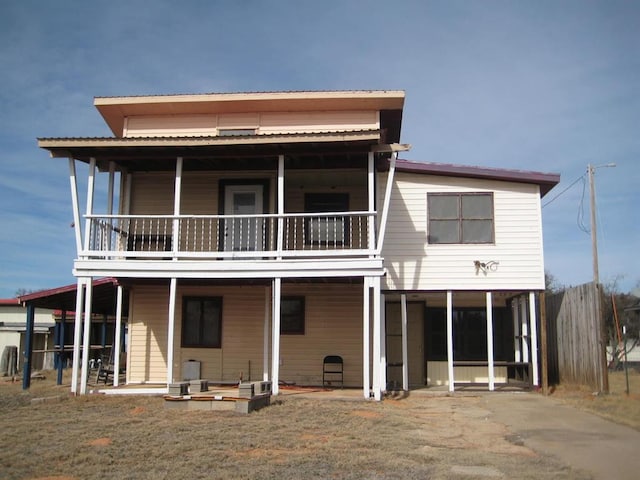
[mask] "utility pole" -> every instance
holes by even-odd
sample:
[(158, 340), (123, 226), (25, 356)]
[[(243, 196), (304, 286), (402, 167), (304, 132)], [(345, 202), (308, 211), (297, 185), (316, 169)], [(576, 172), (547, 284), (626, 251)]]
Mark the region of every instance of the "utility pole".
[[(607, 364), (606, 353), (606, 328), (602, 312), (599, 275), (597, 239), (596, 208), (595, 181), (594, 177), (596, 166), (588, 164), (588, 171), (590, 191), (591, 236), (592, 242), (593, 273), (594, 293), (594, 300), (593, 305), (595, 324), (600, 326), (600, 350), (599, 355), (601, 358), (601, 375), (599, 375), (599, 390), (604, 393), (609, 393), (609, 388)], [(601, 166), (608, 167), (616, 167), (615, 162)]]

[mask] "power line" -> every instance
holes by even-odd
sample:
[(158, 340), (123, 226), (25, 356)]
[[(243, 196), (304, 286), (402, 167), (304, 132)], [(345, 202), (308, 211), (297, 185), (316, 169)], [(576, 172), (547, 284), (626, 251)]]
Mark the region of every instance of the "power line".
[[(562, 191), (555, 196), (550, 200), (543, 205), (542, 208), (546, 207), (566, 192), (577, 183), (582, 179), (584, 181), (584, 180), (586, 173), (579, 177), (572, 183)], [(584, 187), (584, 183), (583, 184), (583, 189)]]

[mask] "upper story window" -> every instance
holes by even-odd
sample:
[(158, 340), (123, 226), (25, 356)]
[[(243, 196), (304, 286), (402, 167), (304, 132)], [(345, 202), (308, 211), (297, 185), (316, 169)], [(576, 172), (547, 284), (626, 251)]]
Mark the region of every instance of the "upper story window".
[(348, 231), (346, 227), (347, 218), (342, 215), (332, 215), (331, 212), (347, 212), (349, 208), (349, 193), (307, 193), (305, 196), (305, 212), (312, 213), (325, 213), (316, 217), (306, 219), (305, 230), (305, 244), (310, 245), (334, 246), (348, 244)]
[(433, 244), (485, 244), (494, 242), (494, 224), (493, 193), (431, 193), (427, 195), (428, 211), (428, 243)]

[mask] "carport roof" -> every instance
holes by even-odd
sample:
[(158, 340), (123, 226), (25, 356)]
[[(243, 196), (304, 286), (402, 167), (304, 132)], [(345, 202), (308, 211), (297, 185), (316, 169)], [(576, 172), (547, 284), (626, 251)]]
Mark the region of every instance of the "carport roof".
[[(36, 307), (62, 310), (67, 311), (75, 311), (76, 306), (77, 284), (73, 284), (23, 295), (18, 297), (19, 302), (24, 305), (32, 305)], [(120, 284), (116, 278), (108, 277), (92, 281), (92, 312), (99, 314), (107, 314), (114, 315), (116, 311), (116, 289)], [(125, 289), (123, 301), (123, 308), (125, 312), (128, 305), (127, 294)]]

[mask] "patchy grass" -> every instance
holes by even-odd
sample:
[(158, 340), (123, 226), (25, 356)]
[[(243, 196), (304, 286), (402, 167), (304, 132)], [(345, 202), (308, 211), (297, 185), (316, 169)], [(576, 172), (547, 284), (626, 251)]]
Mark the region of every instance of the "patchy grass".
[[(456, 479), (469, 478), (469, 471), (496, 471), (504, 478), (566, 479), (589, 478), (512, 440), (505, 426), (489, 419), (480, 397), (471, 395), (439, 396), (411, 395), (403, 400), (387, 400), (380, 403), (360, 401), (320, 400), (291, 396), (280, 398), (269, 407), (245, 416), (230, 412), (209, 412), (166, 409), (160, 397), (89, 396), (69, 397), (68, 387), (56, 387), (47, 380), (34, 384), (30, 393), (22, 393), (18, 384), (0, 384), (0, 479), (83, 479), (104, 478), (137, 479), (189, 478), (280, 479), (392, 479), (421, 478)], [(48, 403), (30, 401), (42, 397), (58, 398)]]
[(609, 373), (609, 381), (610, 393), (598, 395), (588, 388), (580, 385), (560, 385), (553, 390), (552, 397), (579, 408), (596, 414), (620, 424), (627, 425), (640, 431), (640, 373), (634, 369), (629, 369), (629, 394), (626, 393), (626, 382), (625, 373), (618, 371)]

